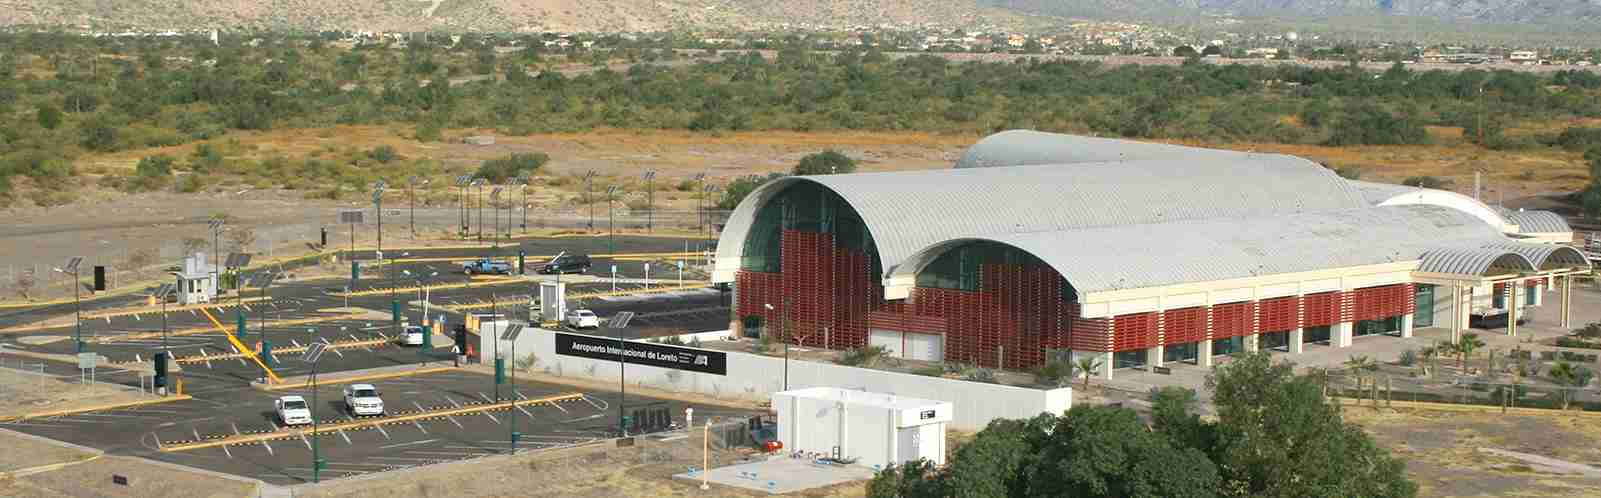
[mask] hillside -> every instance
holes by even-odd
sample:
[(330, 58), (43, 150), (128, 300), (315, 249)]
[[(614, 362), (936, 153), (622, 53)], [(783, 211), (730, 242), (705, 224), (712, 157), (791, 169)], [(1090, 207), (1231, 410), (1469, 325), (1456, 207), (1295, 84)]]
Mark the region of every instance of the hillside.
[(1595, 24), (1601, 21), (1601, 0), (980, 0), (984, 4), (1045, 15), (1123, 20), (1194, 21), (1207, 17), (1225, 16), (1249, 19), (1270, 19), (1292, 22), (1318, 22), (1334, 28), (1385, 28), (1397, 31), (1467, 31), (1459, 23), (1465, 21), (1474, 23), (1470, 31), (1489, 29), (1525, 29), (1538, 32), (1543, 25), (1593, 33)]
[(431, 29), (458, 31), (640, 31), (705, 28), (733, 28), (836, 27), (921, 24), (966, 25), (1001, 22), (1010, 16), (1000, 9), (982, 8), (974, 0), (671, 0), (117, 0), (0, 0), (0, 25), (86, 26), (95, 29), (141, 28), (146, 29), (251, 28), (377, 31)]

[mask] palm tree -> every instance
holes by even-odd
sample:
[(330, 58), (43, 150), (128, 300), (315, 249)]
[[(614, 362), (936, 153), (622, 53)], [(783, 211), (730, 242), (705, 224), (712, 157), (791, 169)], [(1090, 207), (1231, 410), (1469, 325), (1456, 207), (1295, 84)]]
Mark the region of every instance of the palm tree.
[(1086, 356), (1077, 359), (1074, 365), (1082, 374), (1084, 379), (1084, 389), (1087, 390), (1090, 384), (1090, 380), (1094, 373), (1102, 367), (1103, 363), (1098, 356)]
[(1486, 343), (1479, 339), (1478, 335), (1474, 333), (1463, 334), (1461, 339), (1454, 347), (1459, 359), (1459, 369), (1465, 368), (1465, 362), (1466, 358), (1472, 355), (1474, 351), (1481, 347), (1485, 346)]
[(1432, 369), (1437, 357), (1440, 355), (1441, 349), (1439, 345), (1421, 348), (1419, 354), (1424, 376), (1432, 376)]
[[(1560, 385), (1581, 389), (1587, 385), (1593, 376), (1592, 372), (1582, 367), (1576, 367), (1562, 360), (1549, 370), (1550, 377)], [(1565, 410), (1569, 408), (1571, 397), (1571, 390), (1564, 388), (1562, 392), (1562, 409)]]
[(1345, 366), (1351, 370), (1352, 375), (1356, 377), (1358, 391), (1362, 390), (1365, 378), (1365, 372), (1377, 370), (1377, 363), (1370, 358), (1364, 355), (1349, 355), (1349, 359), (1345, 362)]

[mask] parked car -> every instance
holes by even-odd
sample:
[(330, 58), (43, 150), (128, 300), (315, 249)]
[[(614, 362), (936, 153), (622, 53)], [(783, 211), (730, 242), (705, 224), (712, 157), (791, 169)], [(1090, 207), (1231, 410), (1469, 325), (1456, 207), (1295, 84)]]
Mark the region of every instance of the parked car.
[(281, 397), (274, 401), (275, 410), (279, 419), (283, 424), (288, 426), (310, 424), (312, 420), (310, 407), (302, 396), (289, 395)]
[(565, 319), (567, 326), (574, 328), (599, 328), (599, 318), (591, 310), (583, 309), (578, 310), (573, 310), (568, 312)]
[(586, 255), (571, 254), (563, 252), (543, 265), (539, 271), (544, 274), (586, 273), (591, 269), (592, 263), (590, 256)]
[(493, 274), (510, 275), (512, 272), (512, 266), (508, 263), (490, 260), (486, 258), (475, 261), (464, 265), (464, 273), (469, 275), (480, 274)]
[(344, 399), (347, 411), (354, 415), (381, 415), (385, 413), (384, 403), (377, 388), (370, 384), (354, 384), (344, 387)]
[(405, 326), (401, 338), (401, 344), (408, 346), (422, 346), (424, 343), (425, 328), (420, 326)]

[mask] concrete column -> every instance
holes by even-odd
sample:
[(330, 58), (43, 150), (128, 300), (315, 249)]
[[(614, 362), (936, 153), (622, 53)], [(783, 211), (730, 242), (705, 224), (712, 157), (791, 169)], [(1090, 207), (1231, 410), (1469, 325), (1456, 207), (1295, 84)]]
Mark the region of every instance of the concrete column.
[(1250, 334), (1245, 336), (1244, 337), (1244, 351), (1250, 353), (1254, 353), (1259, 351), (1259, 334)]
[(1204, 368), (1209, 368), (1212, 366), (1213, 344), (1211, 339), (1203, 339), (1197, 343), (1197, 364)]
[(1462, 287), (1458, 284), (1452, 284), (1452, 303), (1451, 307), (1452, 327), (1450, 340), (1452, 344), (1458, 343), (1463, 333), (1465, 326), (1463, 307)]
[(1571, 329), (1571, 323), (1570, 308), (1572, 283), (1573, 275), (1562, 276), (1559, 295), (1560, 305), (1560, 311), (1559, 326), (1564, 329)]
[(1507, 325), (1506, 332), (1508, 336), (1517, 336), (1517, 321), (1521, 307), (1520, 296), (1521, 285), (1508, 285), (1508, 291), (1509, 296), (1507, 306)]
[(1533, 291), (1534, 293), (1533, 298), (1534, 302), (1533, 306), (1543, 306), (1543, 296), (1549, 287), (1549, 283), (1543, 282), (1536, 285)]
[(1300, 354), (1304, 353), (1304, 328), (1296, 328), (1288, 331), (1288, 351), (1292, 354)]
[(1105, 352), (1103, 353), (1093, 353), (1100, 356), (1102, 365), (1101, 378), (1105, 380), (1110, 380), (1113, 378), (1114, 362), (1114, 354), (1111, 352)]
[(1349, 347), (1352, 342), (1354, 324), (1351, 322), (1341, 322), (1331, 328), (1331, 346), (1341, 348)]
[(1147, 366), (1156, 367), (1164, 366), (1164, 360), (1165, 346), (1161, 345), (1157, 345), (1146, 350), (1146, 356)]
[(1414, 313), (1408, 313), (1403, 315), (1402, 316), (1402, 320), (1400, 333), (1402, 338), (1412, 338), (1414, 334)]

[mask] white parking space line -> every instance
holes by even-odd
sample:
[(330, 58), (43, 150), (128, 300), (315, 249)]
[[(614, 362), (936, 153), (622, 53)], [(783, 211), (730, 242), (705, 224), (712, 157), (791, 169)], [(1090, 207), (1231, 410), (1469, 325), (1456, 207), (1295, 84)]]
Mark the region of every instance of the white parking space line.
[(412, 424), (421, 432), (426, 435), (429, 432), (418, 422), (413, 420)]
[(375, 424), (372, 426), (376, 429), (388, 440), (392, 439), (387, 431), (383, 427), (381, 424)]
[(342, 428), (337, 431), (346, 444), (349, 445), (353, 444), (349, 437)]
[(417, 441), (379, 446), (379, 449), (391, 449), (432, 443), (438, 441), (438, 439), (429, 439), (427, 440)]
[(313, 449), (310, 442), (302, 432), (299, 436), (307, 448), (308, 451)]
[(446, 455), (462, 457), (469, 456), (476, 456), (489, 455), (494, 454), (489, 452), (450, 452), (428, 451), (409, 450), (405, 453), (413, 454), (432, 455)]

